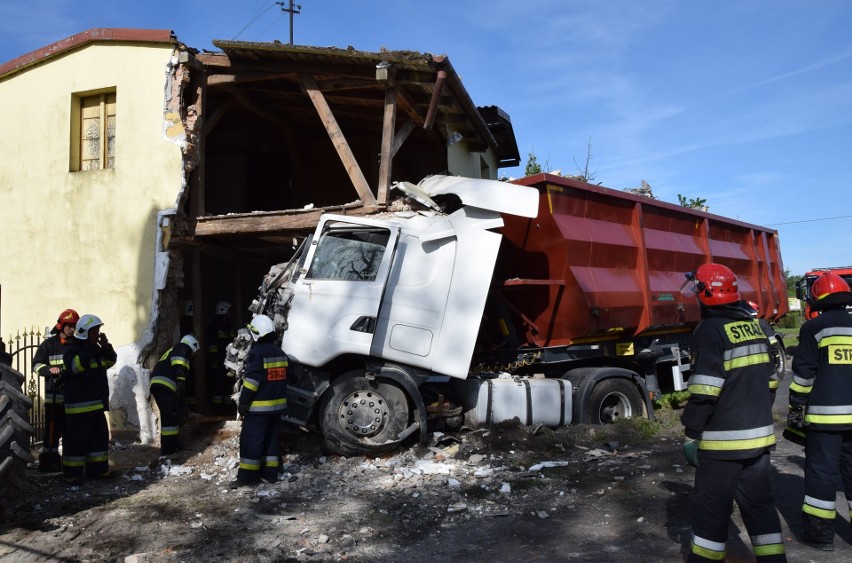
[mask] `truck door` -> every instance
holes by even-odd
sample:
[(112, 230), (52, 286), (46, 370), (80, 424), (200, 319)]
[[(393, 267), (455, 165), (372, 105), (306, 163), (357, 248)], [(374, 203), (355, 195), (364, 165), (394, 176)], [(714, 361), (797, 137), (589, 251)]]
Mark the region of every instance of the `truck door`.
[(342, 354), (369, 355), (381, 303), (391, 266), (399, 234), (399, 227), (382, 221), (326, 215), (320, 222), (293, 290), (294, 294), (283, 340), (283, 350), (302, 364), (320, 366)]

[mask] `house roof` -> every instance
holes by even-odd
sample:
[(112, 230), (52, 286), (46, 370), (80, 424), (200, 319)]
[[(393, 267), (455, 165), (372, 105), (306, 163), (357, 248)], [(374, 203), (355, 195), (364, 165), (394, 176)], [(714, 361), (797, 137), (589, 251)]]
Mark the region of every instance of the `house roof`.
[(362, 123), (366, 120), (381, 119), (381, 111), (376, 112), (384, 103), (386, 88), (385, 75), (396, 84), (399, 109), (428, 130), (435, 121), (450, 125), (465, 138), (472, 150), (496, 149), (501, 166), (511, 166), (520, 161), (509, 117), (497, 108), (476, 108), (446, 55), (434, 55), (411, 51), (395, 51), (365, 52), (350, 48), (295, 46), (278, 42), (266, 43), (214, 40), (213, 44), (223, 52), (198, 54), (197, 58), (208, 67), (208, 86), (215, 88), (249, 88), (255, 100), (262, 100), (263, 107), (294, 119), (316, 119), (315, 111), (302, 91), (302, 74), (311, 74), (335, 109), (335, 115)]
[(110, 42), (139, 43), (177, 43), (173, 30), (161, 30), (114, 28), (92, 28), (18, 57), (0, 65), (0, 80), (30, 67), (84, 46), (95, 43)]

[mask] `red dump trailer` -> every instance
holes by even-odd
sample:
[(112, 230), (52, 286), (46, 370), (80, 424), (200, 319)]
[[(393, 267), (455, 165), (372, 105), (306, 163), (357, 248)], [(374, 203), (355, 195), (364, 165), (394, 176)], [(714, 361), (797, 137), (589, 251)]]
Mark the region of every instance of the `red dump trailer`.
[[(736, 271), (743, 299), (756, 301), (765, 315), (776, 320), (788, 310), (777, 232), (738, 221), (562, 177), (541, 174), (510, 183), (454, 177), (431, 177), (417, 184), (396, 183), (409, 198), (412, 207), (368, 217), (323, 215), (316, 229), (290, 263), (273, 267), (250, 310), (271, 316), (283, 332), (282, 349), (290, 356), (288, 421), (322, 431), (328, 447), (345, 455), (382, 452), (417, 432), (424, 442), (428, 425), (488, 424), (516, 418), (527, 424), (604, 423), (628, 416), (652, 415), (652, 398), (662, 390), (682, 389), (689, 372), (689, 335), (700, 318), (697, 300), (680, 293), (686, 274), (709, 260), (724, 264)], [(238, 371), (240, 350), (239, 337), (229, 354), (229, 365)]]

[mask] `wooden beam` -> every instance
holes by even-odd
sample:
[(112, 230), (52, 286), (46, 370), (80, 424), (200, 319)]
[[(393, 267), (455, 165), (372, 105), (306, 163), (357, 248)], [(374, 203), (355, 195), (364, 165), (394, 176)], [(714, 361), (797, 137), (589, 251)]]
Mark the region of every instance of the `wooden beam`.
[(376, 206), (377, 202), (350, 148), (329, 106), (312, 76), (305, 74), (302, 78), (302, 84), (305, 90), (319, 115), (332, 142), (361, 200), (365, 206)]
[(385, 93), (383, 123), (380, 156), (380, 164), (377, 199), (380, 204), (387, 204), (387, 195), (392, 173), (392, 166), (394, 138), (396, 119), (396, 87), (391, 78), (388, 83)]
[[(365, 208), (359, 204), (350, 204), (346, 205), (322, 208), (309, 211), (298, 210), (243, 214), (235, 214), (211, 217), (200, 217), (195, 220), (194, 234), (196, 238), (229, 235), (267, 235), (271, 233), (281, 234), (289, 232), (302, 232), (315, 229), (321, 215), (325, 213), (331, 213), (360, 216), (368, 214), (372, 210)], [(193, 228), (188, 231), (193, 233)]]
[(406, 121), (403, 125), (396, 133), (394, 137), (393, 145), (391, 149), (391, 157), (395, 156), (405, 141), (414, 130), (416, 128), (416, 124), (412, 121)]

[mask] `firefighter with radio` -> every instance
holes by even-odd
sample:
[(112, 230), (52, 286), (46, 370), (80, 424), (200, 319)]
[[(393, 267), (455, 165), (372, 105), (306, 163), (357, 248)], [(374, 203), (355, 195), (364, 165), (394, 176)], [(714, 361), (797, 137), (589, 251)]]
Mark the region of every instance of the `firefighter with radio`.
[(245, 366), (245, 373), (238, 403), (238, 413), (243, 418), (240, 439), (240, 461), (236, 480), (231, 482), (231, 488), (256, 484), (262, 479), (267, 482), (277, 481), (280, 464), (280, 445), (279, 441), (281, 416), (287, 411), (287, 379), (288, 357), (276, 343), (278, 336), (273, 322), (267, 315), (256, 315), (248, 326), (249, 331), (254, 342), (248, 354)]
[(199, 343), (193, 335), (187, 333), (181, 340), (162, 355), (152, 371), (149, 388), (158, 408), (160, 416), (160, 454), (164, 456), (178, 452), (181, 448), (179, 436), (181, 416), (181, 404), (186, 392), (186, 381), (190, 372), (192, 356), (199, 350)]
[(826, 272), (813, 282), (811, 307), (820, 315), (802, 324), (799, 335), (799, 347), (792, 364), (793, 378), (790, 386), (788, 419), (785, 434), (805, 439), (805, 495), (802, 510), (803, 532), (797, 536), (801, 543), (825, 551), (833, 551), (834, 523), (837, 513), (835, 502), (838, 477), (842, 478), (845, 495), (852, 513), (852, 316), (845, 308), (852, 305), (852, 293), (848, 284), (837, 274)]
[(685, 428), (684, 454), (689, 464), (696, 466), (695, 493), (692, 515), (692, 538), (688, 561), (724, 561), (729, 523), (734, 500), (738, 505), (759, 563), (786, 561), (783, 537), (772, 490), (769, 451), (776, 445), (767, 378), (771, 363), (767, 339), (747, 303), (741, 301), (735, 274), (726, 266), (709, 262), (688, 275), (684, 293), (697, 295), (703, 319), (696, 328), (691, 338), (692, 368), (688, 387), (690, 397), (681, 419)]
[(59, 314), (56, 324), (50, 330), (51, 336), (39, 345), (32, 359), (33, 372), (43, 378), (45, 391), (44, 406), (44, 423), (43, 446), (39, 458), (38, 469), (42, 472), (60, 472), (62, 468), (59, 446), (65, 419), (64, 410), (63, 377), (64, 373), (63, 356), (73, 341), (74, 332), (80, 315), (73, 309), (66, 309)]
[(109, 386), (106, 371), (115, 364), (117, 356), (106, 335), (101, 332), (102, 320), (95, 315), (85, 314), (77, 321), (74, 335), (75, 339), (63, 356), (63, 361), (66, 372), (64, 394), (65, 426), (62, 462), (64, 475), (67, 481), (76, 482), (85, 475), (92, 479), (111, 478), (108, 464), (109, 430), (105, 412), (109, 410)]

